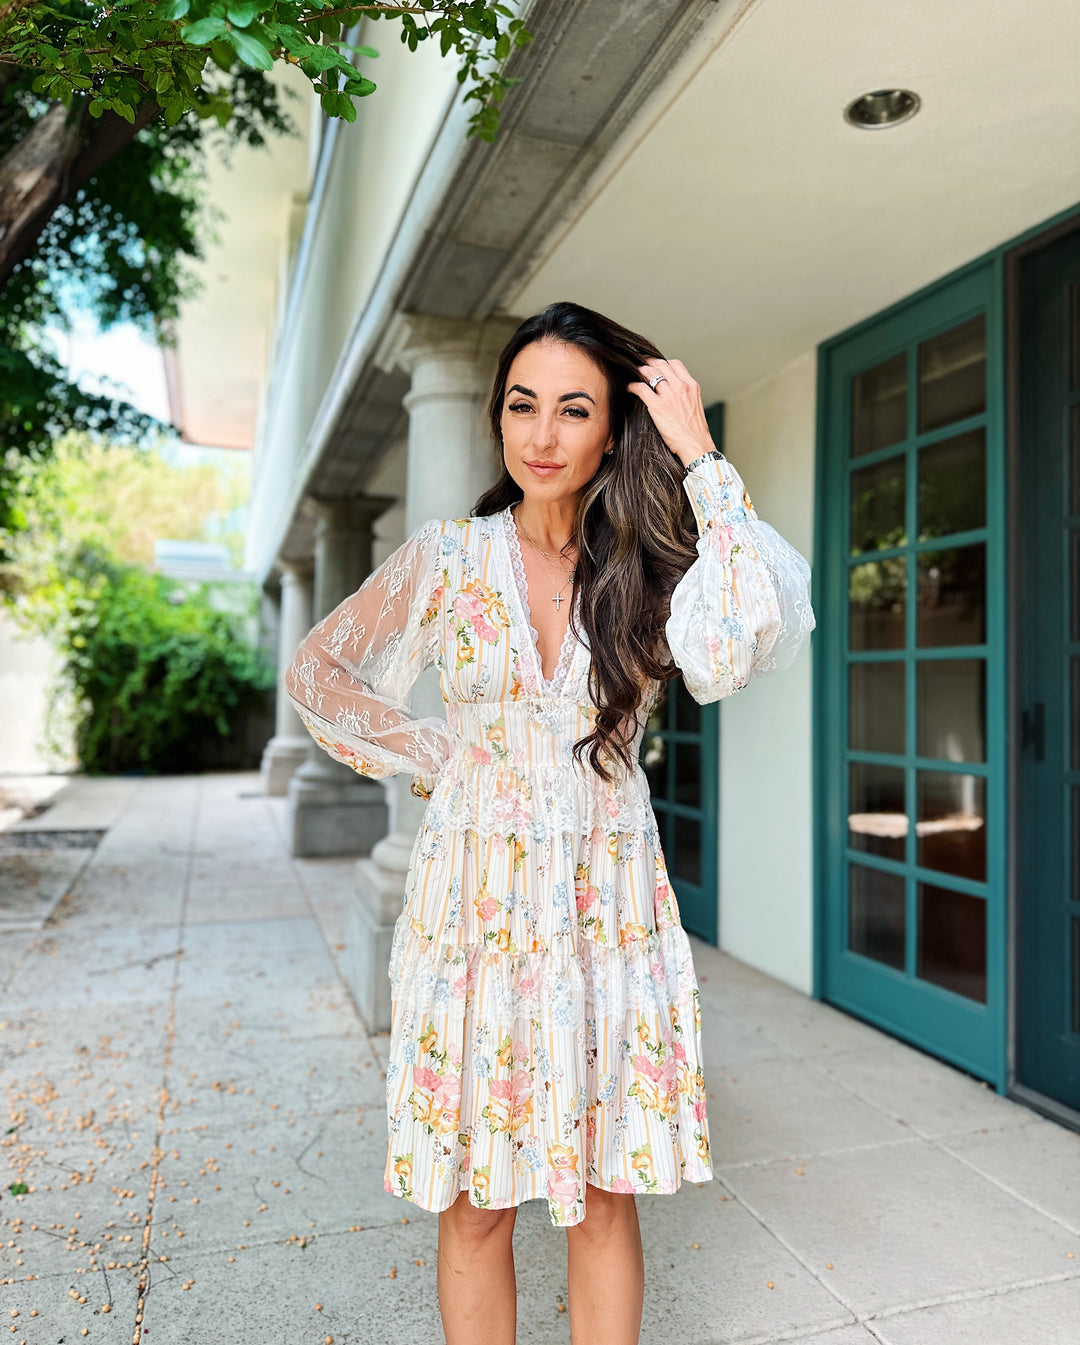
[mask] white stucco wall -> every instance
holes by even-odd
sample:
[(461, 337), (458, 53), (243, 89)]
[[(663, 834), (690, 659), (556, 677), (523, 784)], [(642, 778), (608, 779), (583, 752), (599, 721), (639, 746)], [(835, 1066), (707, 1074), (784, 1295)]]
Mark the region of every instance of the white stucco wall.
[(314, 232), (297, 302), (286, 329), (276, 334), (270, 384), (260, 417), (249, 533), (249, 566), (259, 572), (271, 558), (287, 520), (282, 512), (321, 406), (354, 327), (365, 310), (411, 194), (452, 99), (459, 92), (454, 59), (441, 59), (437, 43), (424, 43), (414, 54), (401, 44), (393, 24), (364, 22), (359, 41), (374, 46), (381, 55), (363, 63), (364, 72), (377, 82), (377, 92), (359, 102), (357, 122), (338, 126), (325, 191), (312, 205)]
[(58, 738), (59, 755), (51, 753), (45, 747), (48, 710), (48, 690), (55, 668), (54, 650), (48, 640), (39, 635), (29, 635), (18, 627), (8, 613), (0, 610), (0, 775), (30, 775), (74, 769), (77, 763), (66, 721), (54, 720), (53, 728)]
[[(807, 646), (789, 669), (762, 678), (721, 703), (720, 754), (720, 942), (723, 949), (806, 992), (812, 989), (813, 928), (811, 653)], [(816, 356), (812, 350), (725, 405), (725, 452), (742, 476), (759, 517), (769, 522), (813, 563)]]

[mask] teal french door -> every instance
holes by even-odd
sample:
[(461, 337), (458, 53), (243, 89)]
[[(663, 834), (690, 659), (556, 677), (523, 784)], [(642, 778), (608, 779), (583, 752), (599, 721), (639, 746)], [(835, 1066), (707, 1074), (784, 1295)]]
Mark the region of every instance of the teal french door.
[(641, 746), (640, 761), (648, 779), (663, 850), (683, 925), (708, 943), (718, 944), (717, 830), (718, 814), (718, 756), (719, 704), (699, 705), (690, 695), (680, 677), (666, 683), (648, 721)]
[(1020, 260), (1018, 291), (1020, 425), (1017, 458), (1019, 567), (1017, 631), (1018, 705), (1021, 731), (1018, 765), (1018, 819), (1016, 1084), (1080, 1114), (1080, 229), (1075, 229)]
[(1004, 672), (1005, 626), (1004, 430), (1001, 352), (1000, 267), (992, 262), (971, 268), (822, 348), (819, 519), (816, 696), (819, 877), (822, 906), (820, 981), (824, 998), (1005, 1087), (1006, 962)]

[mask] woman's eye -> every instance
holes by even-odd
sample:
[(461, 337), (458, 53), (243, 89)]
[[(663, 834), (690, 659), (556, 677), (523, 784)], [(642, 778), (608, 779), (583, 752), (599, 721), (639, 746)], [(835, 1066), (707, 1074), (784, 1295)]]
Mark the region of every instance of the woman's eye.
[[(566, 408), (567, 412), (575, 412), (574, 418), (588, 418), (588, 413), (586, 409), (582, 407), (574, 405)], [(520, 401), (509, 405), (508, 409), (512, 411), (525, 410), (532, 410), (531, 405)]]

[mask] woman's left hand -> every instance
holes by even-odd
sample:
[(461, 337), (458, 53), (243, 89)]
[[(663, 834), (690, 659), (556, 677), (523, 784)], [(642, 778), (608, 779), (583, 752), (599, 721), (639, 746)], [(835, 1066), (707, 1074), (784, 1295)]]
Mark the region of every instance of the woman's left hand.
[(646, 381), (628, 383), (628, 390), (638, 395), (645, 404), (658, 431), (670, 450), (685, 466), (698, 457), (715, 449), (705, 416), (700, 388), (681, 361), (657, 358), (638, 368), (645, 381), (661, 373), (666, 376), (653, 390)]

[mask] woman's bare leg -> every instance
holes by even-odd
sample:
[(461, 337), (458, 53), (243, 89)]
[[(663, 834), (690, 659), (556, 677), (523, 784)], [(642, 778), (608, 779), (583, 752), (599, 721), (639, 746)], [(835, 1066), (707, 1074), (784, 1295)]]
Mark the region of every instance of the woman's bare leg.
[(572, 1345), (638, 1345), (644, 1296), (644, 1259), (634, 1195), (607, 1192), (589, 1184), (586, 1196), (587, 1215), (579, 1224), (567, 1227), (569, 1315)]
[(437, 1289), (446, 1345), (514, 1345), (516, 1330), (516, 1284), (512, 1241), (517, 1209), (485, 1210), (472, 1206), (465, 1189), (447, 1210), (440, 1212), (438, 1230)]

